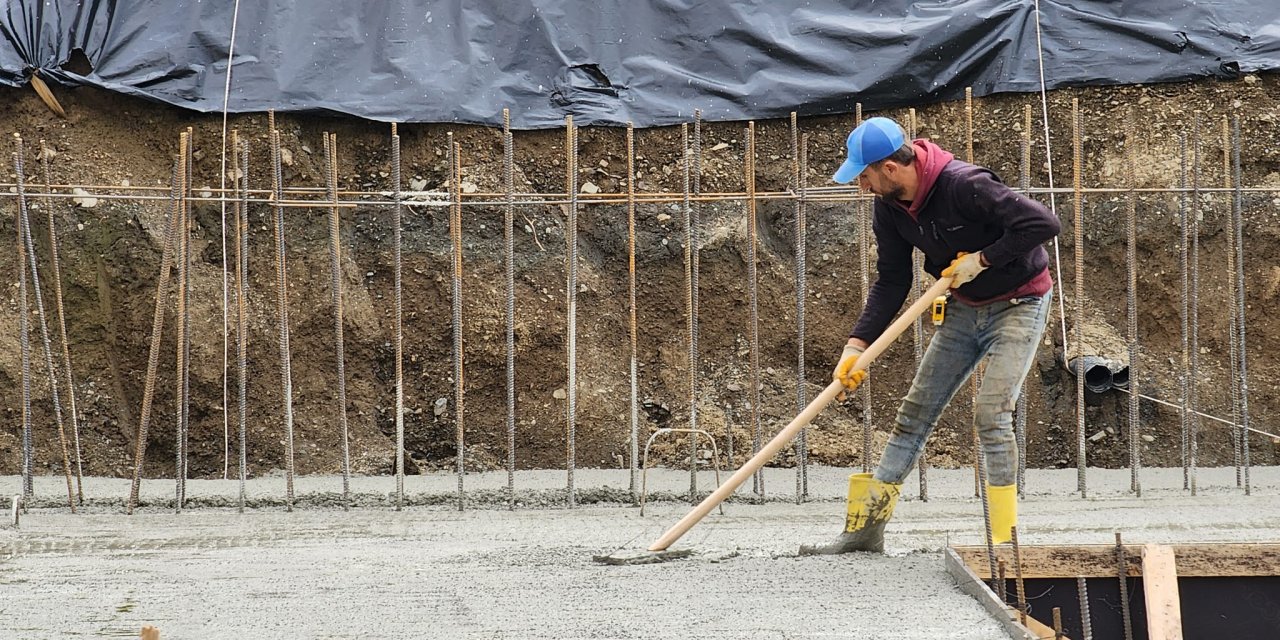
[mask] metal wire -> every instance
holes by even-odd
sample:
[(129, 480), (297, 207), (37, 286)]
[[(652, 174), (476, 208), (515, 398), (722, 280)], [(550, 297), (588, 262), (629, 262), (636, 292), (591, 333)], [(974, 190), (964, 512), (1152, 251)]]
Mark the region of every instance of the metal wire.
[(180, 137), (180, 154), (184, 170), (178, 174), (179, 218), (177, 244), (177, 310), (175, 315), (176, 333), (175, 346), (176, 350), (175, 391), (176, 406), (175, 463), (175, 511), (180, 513), (185, 503), (185, 482), (187, 475), (187, 457), (189, 402), (187, 380), (189, 348), (187, 294), (189, 290), (190, 250), (190, 221), (189, 188), (191, 164), (190, 154), (191, 132), (187, 131)]
[[(62, 359), (62, 369), (66, 386), (71, 425), (75, 467), (77, 503), (82, 505), (84, 501), (83, 486), (83, 463), (75, 388), (67, 334), (63, 300), (59, 245), (52, 199), (44, 198), (44, 204), (47, 215), (50, 252), (51, 273), (57, 318)], [(39, 158), (46, 191), (51, 191), (48, 186), (52, 182), (49, 158), (51, 154), (44, 141), (39, 140)]]
[[(15, 228), (17, 235), (17, 264), (19, 279), (19, 294), (20, 302), (18, 306), (19, 324), (19, 336), (21, 348), (22, 424), (22, 480), (24, 503), (35, 494), (32, 475), (33, 467), (33, 439), (31, 419), (31, 356), (29, 322), (30, 309), (27, 288), (26, 246), (22, 214), (18, 211), (15, 217)], [(12, 156), (15, 166), (21, 167), (21, 154), (16, 152)]]
[(232, 146), (238, 153), (239, 161), (234, 165), (235, 184), (239, 188), (241, 197), (235, 210), (236, 218), (236, 268), (235, 285), (237, 305), (237, 368), (238, 402), (239, 465), (238, 471), (239, 487), (238, 508), (243, 513), (246, 501), (247, 461), (247, 347), (248, 339), (247, 313), (248, 241), (248, 184), (249, 146), (247, 141), (240, 143), (237, 131), (232, 132)]
[(465, 467), (465, 390), (464, 367), (462, 278), (463, 272), (462, 239), (461, 172), (460, 145), (449, 132), (451, 175), (451, 187), (455, 196), (455, 205), (451, 211), (450, 224), (452, 248), (452, 297), (453, 369), (455, 408), (456, 470), (457, 482), (457, 507), (460, 512), (465, 509), (465, 491), (464, 487)]
[[(291, 374), (286, 251), (283, 207), (276, 205), (275, 210), (275, 231), (277, 302), (277, 313), (279, 325), (279, 350), (282, 393), (281, 399), (286, 438), (286, 510), (292, 512), (294, 500), (294, 420), (292, 402), (292, 385)], [(272, 186), (276, 196), (282, 196), (283, 174), (279, 131), (274, 126), (274, 113), (270, 112), (270, 133), (273, 180)]]
[(507, 204), (504, 210), (504, 238), (506, 298), (505, 302), (506, 322), (506, 378), (507, 476), (508, 510), (515, 510), (515, 439), (516, 421), (515, 364), (515, 300), (514, 217), (515, 213), (514, 198), (514, 146), (510, 123), (509, 109), (503, 108), (503, 182), (507, 197)]
[(1125, 640), (1134, 640), (1130, 611), (1130, 606), (1128, 588), (1128, 566), (1120, 532), (1115, 532), (1115, 553), (1120, 596), (1120, 612), (1122, 616)]
[(1180, 249), (1181, 301), (1180, 313), (1182, 350), (1181, 354), (1180, 395), (1181, 408), (1180, 415), (1180, 454), (1183, 470), (1183, 490), (1190, 489), (1190, 465), (1189, 448), (1190, 417), (1189, 408), (1190, 328), (1190, 275), (1189, 259), (1190, 225), (1188, 217), (1188, 198), (1185, 189), (1188, 184), (1188, 168), (1187, 135), (1185, 129), (1179, 132), (1179, 151), (1180, 163), (1179, 186), (1184, 189), (1179, 196)]
[[(749, 299), (750, 387), (751, 422), (753, 430), (753, 454), (759, 453), (762, 443), (762, 426), (760, 418), (760, 385), (758, 306), (758, 284), (757, 251), (758, 234), (756, 200), (749, 196), (746, 201), (746, 213), (748, 232), (748, 254), (747, 259)], [(756, 146), (754, 121), (749, 121), (744, 137), (746, 141), (744, 164), (744, 173), (745, 187), (748, 194), (755, 194), (755, 162)], [(766, 494), (762, 468), (755, 473), (753, 482), (754, 492), (762, 497)]]
[[(1126, 294), (1129, 372), (1129, 384), (1132, 391), (1128, 398), (1128, 443), (1131, 478), (1131, 491), (1140, 497), (1141, 489), (1139, 473), (1141, 466), (1140, 435), (1141, 427), (1138, 392), (1140, 388), (1139, 375), (1140, 369), (1138, 344), (1137, 275), (1137, 195), (1131, 192), (1126, 198), (1127, 220), (1127, 244), (1126, 248), (1127, 280)], [(1125, 180), (1129, 187), (1136, 187), (1137, 137), (1134, 128), (1134, 115), (1131, 109), (1125, 119)]]
[(574, 472), (576, 459), (576, 426), (577, 372), (576, 329), (578, 254), (577, 246), (578, 230), (577, 174), (578, 148), (577, 129), (570, 114), (566, 119), (566, 185), (570, 200), (567, 213), (566, 244), (566, 348), (567, 370), (567, 403), (566, 407), (567, 429), (567, 503), (570, 508), (575, 506)]
[[(1073, 184), (1076, 193), (1073, 199), (1074, 211), (1075, 296), (1076, 315), (1075, 322), (1075, 339), (1077, 352), (1083, 348), (1084, 300), (1084, 270), (1083, 197), (1079, 190), (1082, 178), (1082, 124), (1078, 98), (1072, 98)], [(1086, 474), (1086, 457), (1084, 376), (1081, 371), (1076, 375), (1077, 389), (1077, 486), (1082, 498), (1087, 497)]]
[[(403, 370), (403, 338), (402, 249), (403, 205), (402, 182), (399, 178), (402, 164), (400, 142), (395, 122), (392, 126), (391, 144), (392, 164), (394, 172), (393, 197), (393, 254), (395, 349), (395, 421), (396, 443), (394, 469), (396, 480), (396, 491), (395, 510), (402, 510), (405, 499), (404, 479), (405, 473), (404, 377)], [(453, 153), (451, 144), (448, 152)]]
[[(1228, 369), (1231, 381), (1229, 388), (1231, 417), (1234, 423), (1240, 423), (1239, 402), (1238, 356), (1238, 341), (1235, 299), (1237, 287), (1235, 261), (1235, 233), (1233, 221), (1233, 211), (1234, 197), (1227, 206), (1226, 238), (1227, 250), (1227, 302), (1226, 306), (1228, 323), (1229, 360)], [(1221, 134), (1223, 173), (1223, 188), (1232, 188), (1230, 125), (1228, 117), (1224, 115), (1221, 120)], [(1230, 433), (1236, 477), (1236, 487), (1243, 486), (1240, 432), (1234, 431)]]
[[(630, 358), (629, 374), (630, 382), (630, 425), (629, 448), (630, 490), (633, 501), (639, 502), (639, 495), (637, 491), (639, 454), (638, 442), (639, 422), (638, 373), (638, 351), (637, 347), (638, 335), (636, 293), (637, 286), (636, 271), (636, 240), (635, 236), (636, 218), (634, 124), (628, 121), (626, 133), (628, 254), (628, 303)], [(732, 466), (732, 428), (727, 426), (730, 465)]]
[(1248, 405), (1249, 395), (1246, 338), (1246, 297), (1245, 293), (1244, 240), (1242, 214), (1243, 208), (1241, 186), (1242, 180), (1240, 123), (1238, 114), (1232, 114), (1232, 162), (1235, 190), (1232, 212), (1232, 225), (1235, 231), (1236, 275), (1236, 316), (1239, 345), (1237, 356), (1239, 360), (1238, 372), (1240, 389), (1239, 393), (1240, 405), (1240, 436), (1242, 453), (1244, 495), (1251, 495), (1250, 469), (1251, 465), (1249, 434), (1251, 430), (1248, 425), (1250, 420)]
[[(223, 479), (227, 479), (229, 471), (230, 443), (228, 395), (228, 338), (229, 334), (228, 323), (229, 304), (228, 291), (227, 265), (226, 202), (220, 208), (222, 299), (222, 398), (224, 460)], [(239, 0), (235, 0), (233, 4), (230, 36), (226, 67), (222, 113), (220, 157), (220, 186), (226, 194), (226, 176), (228, 110), (234, 51), (238, 22)], [(234, 139), (232, 145), (232, 155), (236, 153)]]
[[(329, 221), (330, 243), (329, 247), (331, 302), (333, 309), (337, 385), (338, 415), (341, 434), (343, 503), (344, 509), (348, 509), (350, 504), (350, 439), (347, 412), (345, 369), (345, 352), (343, 322), (343, 306), (341, 276), (341, 245), (340, 208), (336, 205), (337, 167), (337, 134), (325, 133), (323, 146), (326, 164), (326, 181), (334, 202), (329, 211)], [(392, 173), (399, 174), (399, 166), (393, 162)], [(393, 182), (399, 183), (398, 174)]]
[(180, 154), (175, 160), (172, 168), (170, 213), (167, 221), (163, 244), (160, 271), (157, 282), (148, 364), (144, 380), (143, 398), (135, 444), (134, 466), (130, 492), (126, 507), (126, 513), (131, 515), (136, 507), (139, 497), (141, 475), (144, 463), (161, 343), (163, 325), (171, 268), (176, 259), (178, 228), (182, 216), (179, 186), (179, 175), (184, 169), (184, 163)]
[[(692, 207), (687, 197), (681, 208), (683, 225), (685, 229), (684, 256), (684, 267), (686, 339), (688, 366), (687, 372), (689, 387), (689, 429), (694, 430), (689, 433), (689, 489), (688, 500), (695, 505), (697, 500), (697, 440), (696, 436), (697, 422), (697, 359), (695, 289), (693, 278), (693, 248), (695, 232), (693, 228)], [(683, 193), (688, 196), (691, 191), (691, 154), (688, 124), (681, 124), (681, 168)]]
[[(1025, 483), (1027, 459), (1027, 403), (1026, 384), (1025, 379), (1020, 387), (1015, 413), (1015, 438), (1017, 449), (1017, 466), (1016, 477), (1017, 493), (1019, 497), (1025, 496)], [(1023, 131), (1020, 158), (1019, 185), (1021, 189), (1025, 190), (1030, 187), (1032, 107), (1028, 104), (1024, 106)]]
[[(1201, 160), (1200, 112), (1196, 110), (1193, 114), (1191, 149), (1192, 159), (1190, 168), (1191, 182), (1191, 205), (1189, 225), (1191, 234), (1190, 267), (1191, 288), (1190, 293), (1190, 337), (1189, 400), (1190, 406), (1193, 411), (1199, 407), (1199, 386), (1198, 382), (1199, 356), (1199, 221), (1202, 211), (1199, 189), (1200, 181), (1199, 167)], [(1190, 424), (1189, 461), (1190, 473), (1190, 491), (1193, 496), (1197, 494), (1197, 477), (1199, 434), (1199, 418), (1192, 412)]]
[(1077, 576), (1077, 584), (1081, 617), (1082, 633), (1081, 640), (1092, 640), (1093, 636), (1086, 578), (1082, 576)]

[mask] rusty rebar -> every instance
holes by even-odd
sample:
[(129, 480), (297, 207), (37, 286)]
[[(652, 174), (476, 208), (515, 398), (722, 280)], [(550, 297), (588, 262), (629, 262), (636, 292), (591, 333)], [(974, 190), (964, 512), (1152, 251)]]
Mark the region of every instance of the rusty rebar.
[[(1078, 98), (1073, 97), (1071, 115), (1072, 123), (1071, 130), (1073, 153), (1073, 188), (1075, 192), (1073, 199), (1074, 268), (1075, 286), (1075, 347), (1078, 355), (1083, 346), (1084, 303), (1084, 223), (1083, 196), (1080, 190), (1083, 172), (1082, 121)], [(1087, 477), (1086, 473), (1087, 457), (1085, 428), (1085, 377), (1082, 370), (1076, 374), (1076, 385), (1077, 489), (1083, 498), (1087, 497)]]
[(244, 510), (246, 499), (247, 463), (247, 351), (248, 335), (247, 312), (247, 279), (249, 271), (248, 238), (249, 233), (247, 192), (248, 188), (249, 142), (239, 140), (238, 132), (233, 129), (232, 138), (235, 183), (240, 190), (241, 196), (235, 209), (236, 220), (235, 249), (236, 264), (235, 283), (237, 306), (237, 362), (239, 461), (238, 469), (239, 489), (238, 504), (240, 512)]
[(511, 130), (509, 109), (503, 108), (503, 172), (502, 177), (507, 203), (504, 210), (505, 310), (506, 399), (507, 488), (508, 510), (515, 510), (515, 479), (516, 446), (515, 441), (516, 425), (515, 358), (515, 295), (514, 218), (515, 214), (514, 195), (514, 144)]
[(566, 411), (567, 505), (571, 508), (577, 504), (574, 483), (574, 474), (576, 458), (577, 348), (577, 326), (578, 250), (577, 246), (578, 234), (578, 131), (571, 115), (566, 118), (565, 154), (566, 158), (566, 190), (569, 195), (569, 202), (566, 214), (566, 253), (565, 257), (566, 275)]
[[(337, 159), (337, 134), (322, 133), (326, 168), (325, 179), (334, 203), (329, 209), (329, 235), (330, 289), (334, 323), (334, 341), (337, 380), (336, 395), (341, 442), (342, 466), (343, 508), (350, 509), (350, 438), (347, 411), (343, 317), (343, 301), (341, 263), (341, 227), (340, 210), (337, 204), (336, 188), (338, 182)], [(399, 167), (393, 164), (392, 170), (398, 174)]]
[(465, 383), (463, 325), (463, 291), (462, 286), (463, 270), (462, 217), (461, 195), (462, 191), (460, 145), (450, 131), (448, 138), (450, 149), (449, 157), (451, 175), (450, 186), (454, 194), (454, 206), (450, 212), (451, 263), (452, 301), (452, 351), (454, 394), (457, 498), (457, 507), (460, 512), (465, 509), (466, 500), (464, 484), (465, 470)]
[[(626, 132), (627, 197), (628, 259), (628, 314), (630, 354), (629, 365), (630, 394), (629, 413), (630, 417), (629, 446), (630, 491), (633, 501), (639, 502), (639, 494), (637, 490), (639, 457), (638, 437), (639, 431), (638, 360), (638, 335), (636, 291), (637, 287), (636, 266), (636, 234), (635, 163), (634, 126), (628, 121)], [(728, 433), (730, 466), (732, 466), (732, 430), (727, 424), (725, 429)]]
[[(286, 511), (293, 511), (295, 458), (294, 437), (294, 419), (292, 401), (292, 383), (290, 353), (290, 338), (288, 304), (287, 258), (283, 207), (276, 204), (274, 214), (277, 299), (278, 341), (280, 362), (281, 388), (281, 399), (286, 439), (285, 445), (286, 483)], [(269, 112), (272, 173), (272, 188), (277, 197), (282, 196), (283, 182), (282, 160), (279, 131), (274, 127), (274, 112)]]
[(397, 511), (402, 509), (405, 499), (404, 481), (405, 471), (404, 381), (403, 358), (403, 291), (402, 262), (403, 202), (401, 172), (401, 147), (396, 123), (392, 123), (391, 138), (391, 162), (393, 169), (393, 269), (394, 305), (395, 409), (395, 454), (394, 467), (396, 494), (395, 507)]
[(1017, 527), (1013, 526), (1010, 530), (1011, 541), (1014, 557), (1015, 579), (1015, 585), (1017, 597), (1016, 601), (1020, 623), (1025, 626), (1027, 623), (1027, 617), (1028, 609), (1027, 605), (1025, 584), (1023, 576), (1023, 565)]
[[(748, 233), (747, 267), (748, 271), (749, 306), (750, 394), (751, 423), (753, 430), (753, 454), (758, 453), (762, 445), (762, 426), (760, 416), (760, 375), (759, 352), (758, 299), (758, 257), (757, 253), (758, 235), (756, 202), (753, 196), (746, 199), (746, 213)], [(749, 121), (744, 137), (745, 141), (744, 174), (745, 187), (748, 194), (755, 194), (755, 156), (756, 152), (755, 121)], [(762, 468), (753, 477), (754, 492), (762, 498), (766, 492)]]
[(1115, 532), (1115, 555), (1119, 585), (1120, 599), (1120, 612), (1122, 616), (1125, 640), (1134, 640), (1130, 611), (1128, 584), (1128, 565), (1120, 532)]

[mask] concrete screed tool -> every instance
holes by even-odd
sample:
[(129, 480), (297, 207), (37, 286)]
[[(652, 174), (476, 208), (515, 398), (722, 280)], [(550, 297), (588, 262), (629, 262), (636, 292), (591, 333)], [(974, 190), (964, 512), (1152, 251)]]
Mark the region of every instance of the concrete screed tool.
[[(597, 562), (605, 564), (650, 564), (694, 555), (692, 550), (668, 550), (676, 542), (714, 508), (726, 499), (780, 451), (832, 401), (846, 389), (839, 380), (834, 380), (799, 413), (796, 417), (725, 482), (648, 547), (647, 551), (633, 552), (624, 551), (592, 558)], [(853, 371), (864, 370), (895, 340), (913, 323), (914, 319), (930, 309), (936, 298), (946, 293), (951, 288), (952, 278), (946, 277), (936, 282), (886, 329), (859, 357), (853, 367)]]

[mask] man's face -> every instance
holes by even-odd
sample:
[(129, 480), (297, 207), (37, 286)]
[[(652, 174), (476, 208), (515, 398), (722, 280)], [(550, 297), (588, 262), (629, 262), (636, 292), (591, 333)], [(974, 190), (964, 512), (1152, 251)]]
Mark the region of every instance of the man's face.
[(897, 164), (887, 162), (870, 165), (858, 176), (858, 184), (864, 190), (885, 199), (900, 199), (905, 193), (905, 188), (896, 178), (896, 169), (901, 169)]

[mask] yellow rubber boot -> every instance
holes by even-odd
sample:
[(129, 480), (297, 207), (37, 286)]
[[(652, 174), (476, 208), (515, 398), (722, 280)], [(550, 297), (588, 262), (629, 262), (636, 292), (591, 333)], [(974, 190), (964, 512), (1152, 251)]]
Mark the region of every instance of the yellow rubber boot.
[(901, 483), (888, 483), (875, 480), (870, 472), (850, 475), (845, 530), (831, 543), (824, 545), (801, 545), (800, 555), (815, 555), (838, 554), (856, 551), (883, 552), (883, 528), (891, 518), (901, 487)]
[(998, 486), (987, 485), (987, 492), (989, 507), (992, 544), (999, 544), (1011, 541), (1011, 529), (1017, 525), (1017, 496), (1016, 485)]

